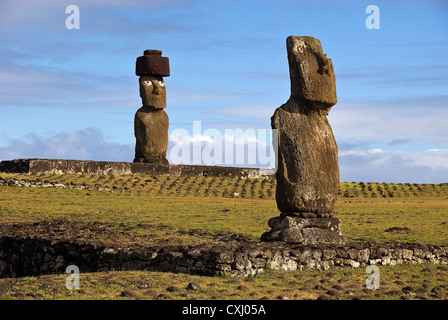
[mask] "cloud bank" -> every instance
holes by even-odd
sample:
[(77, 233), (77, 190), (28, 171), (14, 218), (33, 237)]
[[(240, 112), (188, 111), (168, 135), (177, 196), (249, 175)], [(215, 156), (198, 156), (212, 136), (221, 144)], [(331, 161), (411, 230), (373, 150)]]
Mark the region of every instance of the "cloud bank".
[(63, 132), (49, 137), (45, 137), (31, 133), (22, 139), (15, 139), (9, 140), (7, 145), (0, 148), (0, 159), (5, 160), (24, 158), (41, 158), (62, 159), (85, 160), (108, 161), (132, 161), (134, 154), (134, 146), (131, 144), (120, 144), (107, 141), (99, 129), (93, 128), (88, 128), (84, 130), (73, 132)]
[[(448, 149), (429, 149), (421, 151), (389, 151), (376, 148), (370, 148), (362, 143), (358, 144), (339, 142), (339, 162), (341, 177), (341, 181), (405, 183), (443, 183), (448, 182)], [(99, 129), (88, 128), (80, 131), (59, 133), (48, 137), (36, 135), (28, 135), (21, 139), (13, 139), (8, 141), (6, 145), (0, 148), (0, 156), (1, 160), (24, 158), (50, 158), (105, 161), (121, 161), (132, 162), (134, 155), (134, 143), (124, 144), (115, 143), (107, 140)], [(210, 144), (213, 140), (212, 136), (203, 135), (193, 136), (184, 141), (189, 144), (199, 140), (202, 150), (210, 150)], [(250, 149), (248, 144), (257, 141), (257, 137), (251, 136), (245, 140), (241, 139), (236, 142), (245, 145), (240, 149), (247, 153)], [(168, 158), (178, 137), (177, 133), (171, 133), (169, 147), (167, 154)], [(266, 168), (266, 166), (254, 165), (250, 167), (261, 167)], [(169, 162), (173, 164), (180, 164), (180, 162)]]
[(386, 151), (376, 148), (368, 150), (356, 148), (339, 151), (339, 161), (341, 181), (403, 183), (443, 183), (448, 182), (448, 149), (431, 149), (420, 151)]

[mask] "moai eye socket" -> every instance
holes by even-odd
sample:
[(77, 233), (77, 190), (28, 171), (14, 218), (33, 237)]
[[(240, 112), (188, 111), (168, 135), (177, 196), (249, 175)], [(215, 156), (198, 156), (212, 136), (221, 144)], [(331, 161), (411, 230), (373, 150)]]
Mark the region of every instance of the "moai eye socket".
[(149, 80), (145, 80), (142, 82), (144, 86), (145, 85), (151, 86), (152, 84), (153, 83)]
[(162, 87), (166, 86), (165, 85), (163, 81), (159, 81), (159, 85)]

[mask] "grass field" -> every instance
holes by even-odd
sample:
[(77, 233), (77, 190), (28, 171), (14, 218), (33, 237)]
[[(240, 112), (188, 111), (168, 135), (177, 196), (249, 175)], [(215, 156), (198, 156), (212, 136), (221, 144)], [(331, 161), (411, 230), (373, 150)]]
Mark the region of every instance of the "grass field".
[[(95, 241), (125, 244), (137, 243), (162, 244), (192, 244), (205, 243), (212, 245), (220, 242), (220, 235), (232, 236), (237, 235), (257, 242), (262, 233), (269, 230), (267, 223), (268, 219), (279, 214), (275, 201), (275, 179), (254, 179), (195, 177), (170, 178), (145, 175), (114, 176), (98, 175), (26, 175), (1, 173), (0, 181), (14, 180), (13, 186), (3, 184), (0, 188), (0, 222), (3, 224), (61, 219), (87, 225), (94, 223), (108, 223), (110, 231)], [(58, 275), (13, 279), (0, 279), (0, 299), (62, 299), (66, 298), (97, 299), (136, 298), (159, 299), (258, 299), (265, 297), (272, 299), (312, 299), (340, 287), (338, 298), (349, 299), (362, 297), (382, 299), (416, 298), (419, 294), (404, 294), (402, 287), (422, 288), (420, 297), (434, 298), (432, 290), (440, 290), (443, 299), (448, 293), (448, 270), (445, 266), (429, 265), (382, 267), (383, 290), (365, 290), (365, 270), (300, 271), (284, 273), (271, 270), (253, 279), (235, 279), (200, 277), (183, 274), (148, 272), (118, 272), (82, 274), (82, 290), (72, 291), (65, 289), (65, 275)], [(342, 182), (340, 186), (339, 195), (335, 210), (342, 225), (342, 233), (352, 241), (385, 241), (414, 242), (439, 245), (448, 244), (448, 185), (367, 183)], [(188, 282), (196, 282), (202, 289), (194, 291), (186, 290)]]

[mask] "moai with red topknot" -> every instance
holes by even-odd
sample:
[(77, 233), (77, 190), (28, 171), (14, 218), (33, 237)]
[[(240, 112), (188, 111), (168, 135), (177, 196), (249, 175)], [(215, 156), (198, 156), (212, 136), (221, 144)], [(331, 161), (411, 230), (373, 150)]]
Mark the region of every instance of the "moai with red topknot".
[(136, 112), (134, 120), (134, 131), (136, 139), (135, 155), (134, 162), (144, 163), (169, 164), (166, 155), (168, 144), (168, 137), (169, 119), (167, 114), (164, 109), (166, 108), (166, 90), (163, 78), (170, 75), (169, 62), (169, 58), (162, 56), (162, 52), (158, 50), (145, 50), (144, 55), (137, 58), (136, 65), (136, 74), (139, 78), (140, 96), (142, 100), (142, 107)]

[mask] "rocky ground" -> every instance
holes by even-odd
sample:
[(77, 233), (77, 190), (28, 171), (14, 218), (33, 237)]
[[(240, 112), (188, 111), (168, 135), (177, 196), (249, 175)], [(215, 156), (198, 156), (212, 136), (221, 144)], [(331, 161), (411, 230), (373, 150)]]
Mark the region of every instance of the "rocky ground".
[[(124, 246), (141, 243), (152, 246), (199, 244), (203, 245), (253, 243), (266, 228), (266, 221), (276, 209), (272, 199), (276, 181), (267, 179), (255, 179), (191, 177), (179, 178), (140, 176), (49, 175), (41, 176), (9, 174), (0, 178), (2, 189), (0, 236), (45, 239), (55, 242), (65, 241), (102, 246), (117, 244)], [(293, 300), (312, 299), (439, 300), (448, 298), (448, 265), (426, 263), (415, 265), (380, 266), (380, 287), (376, 291), (365, 287), (367, 275), (364, 268), (339, 267), (325, 271), (307, 270), (287, 272), (268, 270), (253, 277), (241, 278), (197, 276), (184, 273), (141, 271), (112, 271), (80, 274), (81, 285), (79, 290), (68, 290), (65, 285), (67, 274), (58, 274), (29, 277), (0, 279), (0, 299), (208, 299), (250, 299)], [(414, 241), (440, 245), (446, 243), (446, 211), (447, 185), (390, 184), (378, 183), (340, 183), (340, 216), (344, 223), (344, 231), (353, 241), (370, 240), (409, 242)]]
[(429, 264), (427, 265), (389, 266), (380, 268), (380, 287), (376, 289), (367, 289), (365, 285), (366, 277), (365, 269), (341, 269), (325, 271), (280, 272), (271, 270), (256, 277), (246, 279), (194, 276), (186, 274), (136, 271), (93, 273), (80, 274), (80, 289), (67, 290), (65, 286), (66, 275), (51, 275), (10, 279), (0, 279), (0, 299), (116, 299), (197, 300), (231, 300), (235, 299), (252, 300), (301, 300), (305, 299), (332, 300), (433, 300), (448, 299), (448, 266)]
[[(158, 300), (201, 299), (209, 300), (226, 299), (250, 299), (301, 300), (305, 299), (334, 300), (398, 300), (433, 300), (448, 299), (448, 266), (440, 264), (424, 264), (416, 265), (380, 266), (380, 285), (378, 289), (367, 289), (366, 284), (367, 273), (363, 268), (337, 268), (325, 271), (307, 270), (288, 272), (269, 270), (253, 277), (245, 278), (215, 277), (197, 276), (179, 273), (164, 272), (135, 271), (84, 273), (80, 274), (81, 285), (79, 290), (67, 290), (65, 286), (66, 274), (45, 275), (30, 277), (0, 279), (0, 299), (154, 299)], [(99, 223), (70, 223), (62, 219), (37, 223), (13, 223), (0, 225), (0, 234), (21, 237), (35, 237), (57, 241), (64, 240), (101, 245), (117, 243), (121, 239), (127, 238), (129, 242), (139, 242), (141, 238), (131, 236), (126, 230)], [(206, 232), (191, 230), (191, 236), (218, 243), (238, 243), (251, 241), (243, 236), (220, 234), (211, 235)]]
[(178, 245), (180, 240), (187, 242), (194, 239), (194, 244), (203, 244), (205, 243), (209, 245), (235, 243), (246, 243), (253, 242), (249, 237), (242, 235), (223, 232), (214, 233), (203, 230), (191, 229), (193, 230), (180, 230), (172, 228), (169, 226), (154, 225), (142, 223), (134, 226), (130, 226), (124, 223), (120, 224), (93, 222), (85, 222), (71, 221), (64, 219), (55, 219), (36, 222), (24, 222), (4, 223), (0, 224), (0, 237), (35, 238), (49, 240), (53, 242), (61, 241), (98, 246), (126, 246), (136, 244), (141, 244), (157, 246), (171, 245)]

